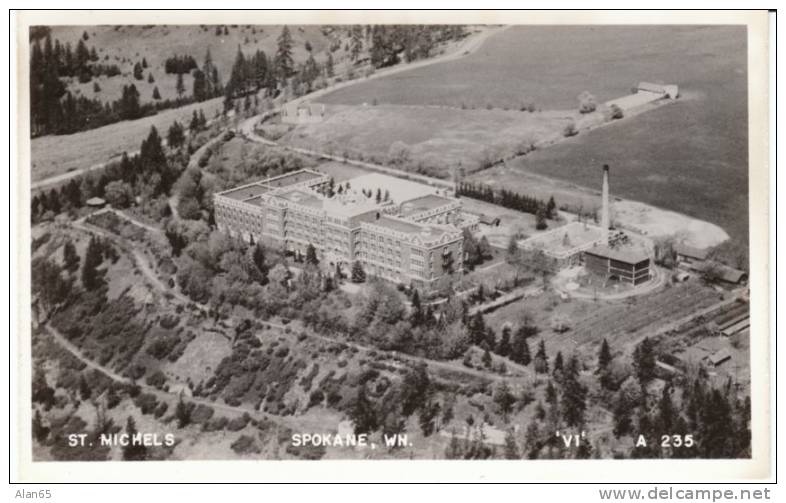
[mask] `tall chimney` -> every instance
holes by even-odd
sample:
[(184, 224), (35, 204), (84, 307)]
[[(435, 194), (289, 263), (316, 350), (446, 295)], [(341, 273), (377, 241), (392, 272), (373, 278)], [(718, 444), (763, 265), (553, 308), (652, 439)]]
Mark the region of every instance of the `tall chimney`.
[(606, 237), (608, 237), (608, 233), (610, 226), (609, 190), (609, 167), (606, 163), (603, 167), (602, 197), (601, 227)]

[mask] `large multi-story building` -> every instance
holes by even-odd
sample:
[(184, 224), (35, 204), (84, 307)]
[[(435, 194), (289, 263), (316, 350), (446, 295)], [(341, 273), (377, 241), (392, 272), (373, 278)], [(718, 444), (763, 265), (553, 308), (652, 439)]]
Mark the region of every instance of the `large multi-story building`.
[(357, 260), (361, 263), (366, 273), (392, 281), (428, 289), (439, 279), (463, 268), (463, 227), (477, 227), (477, 218), (462, 211), (459, 200), (434, 187), (376, 173), (360, 176), (334, 186), (331, 194), (331, 181), (328, 176), (314, 170), (301, 170), (214, 194), (214, 202), (216, 223), (220, 229), (231, 234), (281, 247), (289, 251), (305, 254), (307, 247), (312, 244), (323, 263), (347, 267)]

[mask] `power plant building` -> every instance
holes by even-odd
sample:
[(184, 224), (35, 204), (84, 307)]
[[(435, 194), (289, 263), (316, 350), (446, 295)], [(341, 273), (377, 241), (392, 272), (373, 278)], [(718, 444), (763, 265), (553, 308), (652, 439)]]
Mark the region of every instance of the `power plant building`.
[(288, 251), (304, 254), (309, 245), (314, 246), (321, 261), (346, 267), (359, 260), (367, 274), (396, 282), (428, 289), (441, 278), (463, 268), (463, 227), (477, 226), (476, 218), (461, 211), (460, 200), (438, 194), (433, 187), (376, 173), (350, 179), (340, 193), (327, 194), (331, 182), (328, 176), (316, 171), (305, 169), (214, 194), (215, 217), (218, 228), (233, 235), (281, 247)]

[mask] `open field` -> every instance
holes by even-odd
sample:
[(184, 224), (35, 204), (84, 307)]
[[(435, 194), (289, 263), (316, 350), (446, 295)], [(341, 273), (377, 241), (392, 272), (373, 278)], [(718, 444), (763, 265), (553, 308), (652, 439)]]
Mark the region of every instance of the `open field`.
[[(725, 85), (703, 74), (709, 69), (739, 71), (745, 74), (744, 28), (724, 26), (714, 27), (677, 26), (515, 26), (489, 37), (479, 50), (463, 58), (365, 83), (329, 94), (319, 101), (329, 104), (361, 104), (375, 100), (385, 104), (462, 106), (481, 108), (488, 106), (518, 108), (524, 100), (531, 101), (540, 109), (569, 109), (578, 107), (577, 95), (586, 90), (594, 94), (600, 103), (628, 94), (631, 87), (641, 81), (676, 83), (683, 87), (696, 79)], [(729, 69), (728, 64), (741, 66)]]
[[(608, 162), (612, 167), (611, 193), (704, 219), (724, 227), (733, 238), (744, 241), (747, 237), (747, 117), (745, 30), (737, 27), (653, 26), (607, 26), (601, 27), (547, 26), (539, 27), (514, 27), (490, 37), (478, 52), (461, 59), (365, 83), (327, 95), (321, 101), (330, 104), (359, 104), (376, 99), (379, 103), (481, 107), (518, 107), (526, 97), (542, 109), (576, 108), (578, 93), (588, 89), (600, 102), (622, 96), (637, 82), (645, 80), (679, 84), (682, 97), (675, 103), (579, 136), (510, 162), (510, 169), (542, 174), (589, 187), (599, 187), (599, 177), (594, 168)], [(531, 194), (526, 180), (513, 186), (508, 179), (505, 184)], [(499, 172), (494, 170), (478, 175), (486, 179), (495, 179)]]
[[(744, 102), (741, 108), (735, 103), (708, 94), (694, 97), (687, 96), (668, 106), (658, 108), (629, 121), (621, 121), (576, 137), (547, 149), (538, 151), (509, 163), (510, 171), (529, 171), (591, 187), (600, 187), (599, 167), (607, 162), (611, 167), (611, 194), (672, 210), (721, 225), (732, 236), (743, 241), (747, 239), (748, 220), (747, 143)], [(495, 171), (478, 175), (492, 177)]]
[[(554, 112), (534, 113), (498, 110), (467, 110), (439, 107), (418, 107), (381, 105), (359, 107), (337, 106), (328, 107), (325, 120), (320, 123), (299, 126), (281, 138), (282, 143), (338, 154), (346, 152), (363, 155), (364, 159), (383, 164), (399, 162), (412, 169), (429, 168), (433, 174), (448, 178), (453, 168), (462, 168), (469, 172), (476, 171), (491, 149), (494, 160), (502, 155), (511, 156), (518, 152), (527, 151), (530, 145), (546, 138), (557, 136), (572, 119), (570, 113)], [(401, 145), (406, 151), (406, 155), (398, 155), (396, 149), (390, 149), (393, 144)]]
[(138, 150), (142, 141), (148, 134), (151, 126), (155, 126), (161, 136), (165, 137), (167, 130), (175, 120), (187, 126), (194, 111), (202, 110), (208, 120), (214, 117), (216, 113), (222, 111), (222, 97), (161, 112), (155, 115), (132, 121), (124, 121), (99, 128), (69, 135), (52, 135), (40, 137), (31, 140), (31, 179), (33, 183), (54, 176), (63, 174), (77, 169), (88, 168), (97, 164), (104, 163), (117, 158), (124, 152), (132, 152)]

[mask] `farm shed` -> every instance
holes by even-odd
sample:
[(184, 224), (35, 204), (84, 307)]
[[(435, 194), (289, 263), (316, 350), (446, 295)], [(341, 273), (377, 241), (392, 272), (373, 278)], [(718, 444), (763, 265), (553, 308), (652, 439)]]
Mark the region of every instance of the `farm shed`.
[(709, 251), (706, 249), (698, 248), (680, 243), (674, 246), (674, 251), (679, 262), (690, 266), (705, 261), (708, 257)]
[(708, 360), (715, 368), (721, 365), (732, 358), (732, 356), (728, 349), (722, 349), (709, 356)]
[(723, 281), (732, 284), (739, 284), (743, 283), (747, 281), (748, 275), (743, 271), (723, 265), (718, 265), (719, 278)]

